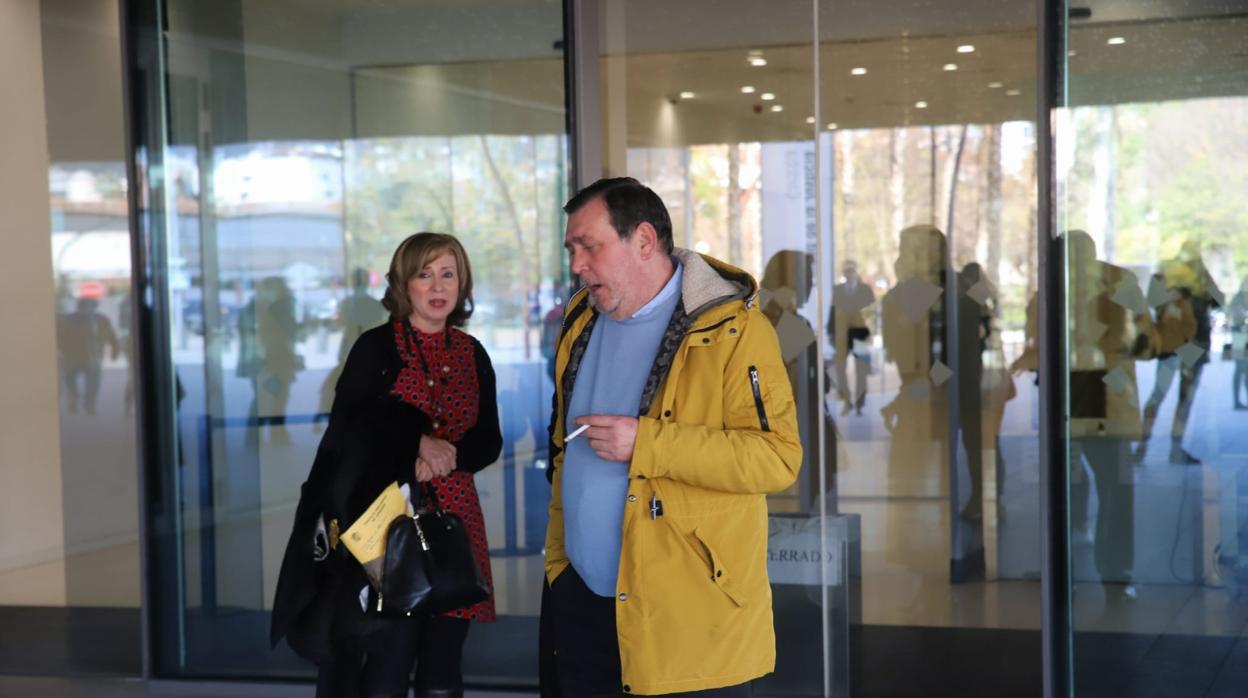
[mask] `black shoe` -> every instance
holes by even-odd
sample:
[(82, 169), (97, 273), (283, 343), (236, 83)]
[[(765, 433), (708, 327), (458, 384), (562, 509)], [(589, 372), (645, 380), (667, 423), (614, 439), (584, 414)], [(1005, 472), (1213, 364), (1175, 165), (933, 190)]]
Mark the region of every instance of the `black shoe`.
[(1171, 449), (1170, 458), (1170, 463), (1178, 465), (1201, 465), (1203, 462), (1182, 448), (1177, 446)]

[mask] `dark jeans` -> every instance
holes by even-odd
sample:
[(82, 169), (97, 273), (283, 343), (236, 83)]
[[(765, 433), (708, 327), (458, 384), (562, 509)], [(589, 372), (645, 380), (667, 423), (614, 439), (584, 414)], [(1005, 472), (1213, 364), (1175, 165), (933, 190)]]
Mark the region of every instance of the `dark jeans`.
[[(560, 693), (566, 698), (616, 698), (627, 695), (622, 690), (621, 668), (615, 618), (615, 599), (596, 595), (570, 565), (555, 581), (550, 589), (544, 613), (549, 614)], [(753, 694), (747, 683), (736, 686), (692, 692), (666, 694), (673, 696), (695, 696), (711, 698), (745, 698)]]
[(410, 693), (413, 663), (416, 667), (415, 686), (418, 692), (422, 689), (462, 689), (462, 649), (471, 621), (438, 616), (396, 621), (392, 630), (376, 634), (358, 645), (341, 649), (330, 664), (319, 668), (316, 698), (405, 698)]

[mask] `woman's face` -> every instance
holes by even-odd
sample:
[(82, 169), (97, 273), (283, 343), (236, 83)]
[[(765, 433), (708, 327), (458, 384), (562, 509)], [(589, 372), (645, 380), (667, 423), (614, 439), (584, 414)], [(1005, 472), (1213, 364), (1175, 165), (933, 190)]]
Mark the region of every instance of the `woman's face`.
[(445, 328), (447, 318), (457, 305), (459, 297), (460, 278), (455, 256), (449, 252), (445, 252), (428, 263), (409, 280), (407, 287), (408, 298), (412, 308), (411, 321), (417, 329), (427, 333), (437, 332)]

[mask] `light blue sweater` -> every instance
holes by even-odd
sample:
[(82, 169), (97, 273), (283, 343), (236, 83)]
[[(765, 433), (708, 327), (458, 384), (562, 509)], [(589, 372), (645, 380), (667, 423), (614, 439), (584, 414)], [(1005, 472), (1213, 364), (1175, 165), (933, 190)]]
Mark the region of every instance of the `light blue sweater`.
[[(603, 314), (598, 317), (577, 374), (565, 423), (565, 434), (576, 430), (575, 418), (588, 414), (604, 414), (636, 417), (643, 389), (667, 325), (680, 297), (682, 267), (674, 258), (675, 272), (659, 294), (630, 318), (618, 322)], [(621, 548), (623, 514), (628, 486), (628, 464), (603, 460), (589, 447), (589, 440), (583, 435), (568, 443), (564, 456), (562, 482), (565, 550), (572, 565), (591, 590), (602, 596), (614, 596)]]

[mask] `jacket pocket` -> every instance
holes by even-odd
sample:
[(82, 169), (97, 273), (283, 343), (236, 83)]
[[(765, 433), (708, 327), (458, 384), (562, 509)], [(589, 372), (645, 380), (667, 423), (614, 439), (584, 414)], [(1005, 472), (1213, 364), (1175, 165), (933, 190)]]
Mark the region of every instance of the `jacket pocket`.
[(744, 606), (744, 600), (735, 586), (732, 576), (726, 568), (721, 557), (717, 553), (715, 549), (708, 543), (703, 535), (695, 528), (692, 534), (708, 557), (710, 564), (710, 579), (727, 597), (735, 606), (740, 607)]
[(766, 432), (770, 431), (769, 423), (766, 412), (762, 395), (758, 370), (756, 366), (748, 366), (748, 376), (753, 397), (759, 420), (762, 431)]

